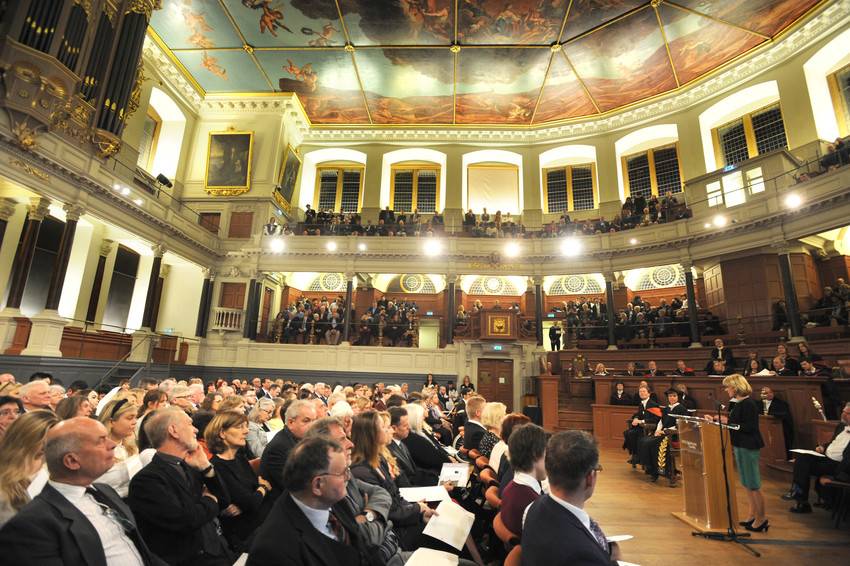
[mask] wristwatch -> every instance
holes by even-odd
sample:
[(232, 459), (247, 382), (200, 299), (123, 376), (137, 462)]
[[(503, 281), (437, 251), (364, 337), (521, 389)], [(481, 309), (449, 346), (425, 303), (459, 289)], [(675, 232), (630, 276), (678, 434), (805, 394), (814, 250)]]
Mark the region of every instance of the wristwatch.
[(366, 510), (364, 513), (367, 522), (371, 523), (375, 521), (375, 516), (374, 512), (370, 510)]

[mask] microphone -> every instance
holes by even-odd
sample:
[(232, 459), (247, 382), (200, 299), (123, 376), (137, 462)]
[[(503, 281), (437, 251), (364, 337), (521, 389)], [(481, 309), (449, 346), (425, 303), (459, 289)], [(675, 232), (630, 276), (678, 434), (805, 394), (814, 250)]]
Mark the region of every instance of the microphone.
[(723, 403), (718, 400), (715, 400), (715, 408), (719, 408), (721, 410), (725, 410), (726, 408), (726, 407)]

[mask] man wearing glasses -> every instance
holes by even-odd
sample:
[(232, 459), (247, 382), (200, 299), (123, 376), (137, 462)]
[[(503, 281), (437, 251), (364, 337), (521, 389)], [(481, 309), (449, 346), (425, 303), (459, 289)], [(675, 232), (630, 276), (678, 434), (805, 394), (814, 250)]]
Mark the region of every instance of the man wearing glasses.
[(115, 444), (108, 436), (106, 428), (96, 420), (84, 417), (77, 417), (59, 423), (48, 432), (45, 439), (45, 461), (51, 478), (39, 495), (25, 506), (0, 532), (0, 546), (3, 550), (3, 563), (16, 564), (104, 564), (108, 566), (165, 566), (165, 562), (151, 552), (140, 535), (133, 514), (110, 486), (93, 482), (113, 466)]
[(347, 495), (347, 483), (351, 476), (345, 452), (337, 442), (325, 438), (315, 437), (302, 440), (290, 453), (283, 472), (283, 485), (287, 493), (280, 497), (256, 534), (247, 562), (248, 566), (295, 564), (302, 566), (366, 566), (369, 562), (359, 537), (355, 517), (343, 507), (334, 505)]

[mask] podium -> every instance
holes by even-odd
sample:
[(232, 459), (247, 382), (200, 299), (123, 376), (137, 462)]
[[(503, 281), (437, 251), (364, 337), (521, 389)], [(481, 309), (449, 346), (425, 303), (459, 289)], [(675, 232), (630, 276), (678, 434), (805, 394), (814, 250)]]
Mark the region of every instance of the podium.
[[(678, 429), (681, 451), (679, 463), (683, 476), (684, 510), (673, 515), (698, 531), (704, 533), (726, 533), (731, 526), (737, 525), (738, 518), (732, 447), (728, 429), (706, 421), (693, 418), (679, 418)], [(723, 461), (721, 455), (721, 434), (726, 447), (726, 467), (729, 479), (729, 491), (733, 525), (729, 525), (727, 510), (727, 490), (724, 484)]]

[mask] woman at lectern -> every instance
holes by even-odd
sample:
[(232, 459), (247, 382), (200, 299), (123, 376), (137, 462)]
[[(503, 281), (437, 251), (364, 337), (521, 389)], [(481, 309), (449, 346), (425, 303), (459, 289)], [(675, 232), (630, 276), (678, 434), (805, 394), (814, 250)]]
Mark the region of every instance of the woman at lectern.
[[(749, 507), (748, 519), (739, 523), (748, 530), (754, 532), (768, 532), (769, 522), (765, 515), (765, 505), (762, 493), (759, 466), (759, 453), (764, 444), (759, 428), (759, 406), (750, 396), (753, 390), (747, 380), (740, 373), (724, 377), (723, 384), (730, 399), (729, 415), (721, 417), (723, 423), (740, 425), (739, 430), (729, 430), (740, 481), (746, 490)], [(706, 420), (716, 420), (716, 417), (706, 416)]]

